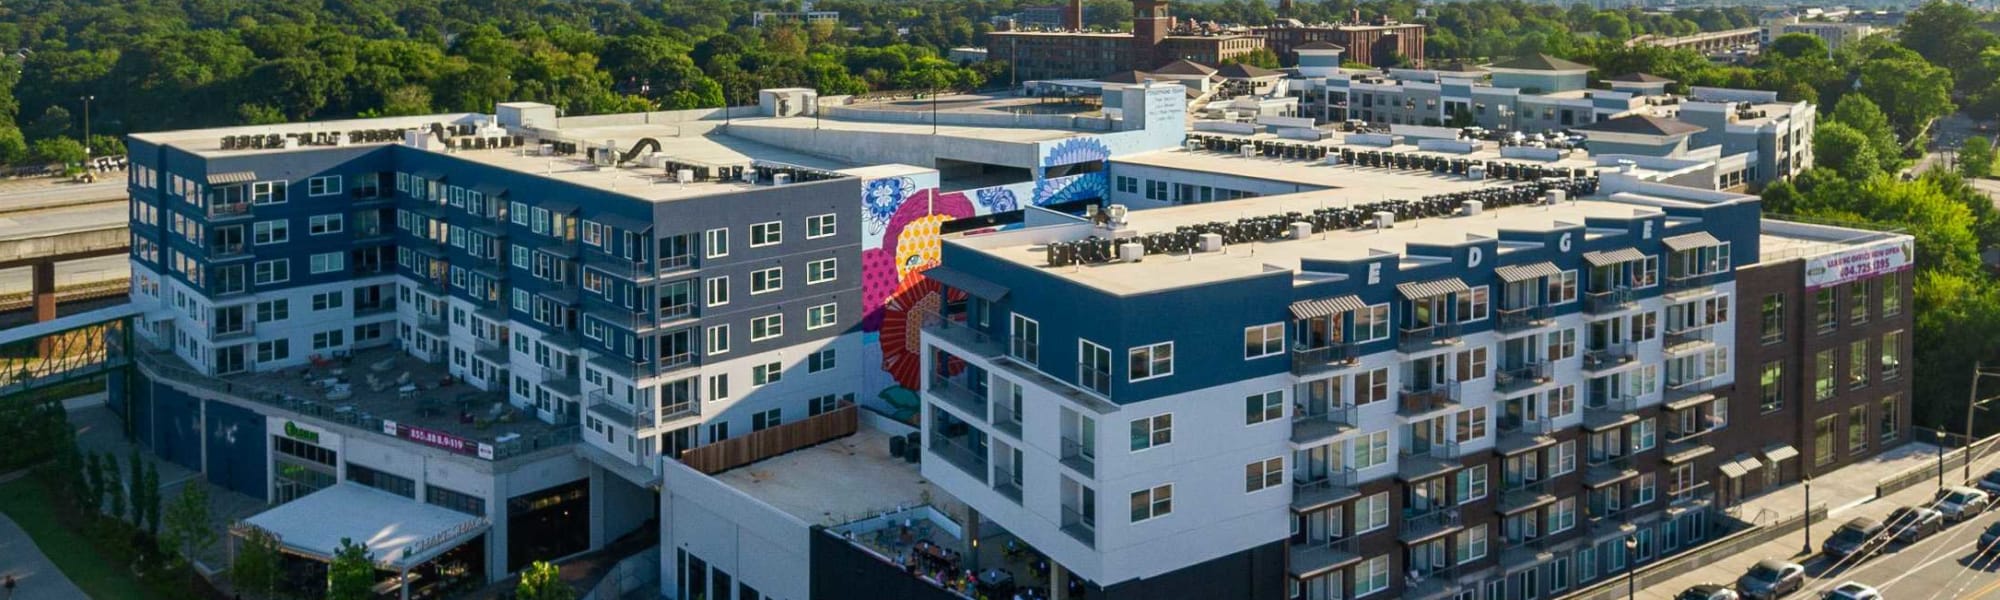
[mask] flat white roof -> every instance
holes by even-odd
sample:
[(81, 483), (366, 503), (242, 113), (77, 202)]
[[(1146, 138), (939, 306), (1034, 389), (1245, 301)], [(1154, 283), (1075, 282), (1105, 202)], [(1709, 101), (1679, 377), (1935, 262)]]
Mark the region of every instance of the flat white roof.
[(483, 533), (489, 526), (488, 520), (353, 483), (340, 483), (247, 518), (243, 522), (275, 534), (286, 551), (328, 561), (345, 537), (364, 544), (376, 563), (396, 571), (419, 565)]
[(888, 455), (890, 434), (868, 423), (866, 416), (855, 434), (716, 474), (715, 479), (809, 524), (838, 526), (900, 508), (912, 508), (928, 502), (949, 514), (961, 514), (956, 499), (921, 476), (918, 464)]

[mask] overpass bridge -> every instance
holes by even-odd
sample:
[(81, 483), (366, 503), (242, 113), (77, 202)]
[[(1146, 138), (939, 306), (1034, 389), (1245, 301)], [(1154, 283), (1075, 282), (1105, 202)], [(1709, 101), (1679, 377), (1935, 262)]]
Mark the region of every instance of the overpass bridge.
[(1762, 28), (1752, 27), (1746, 28), (1709, 32), (1677, 37), (1641, 36), (1627, 42), (1627, 47), (1650, 46), (1665, 48), (1682, 48), (1694, 50), (1705, 54), (1743, 47), (1756, 47), (1762, 44)]
[(28, 305), (37, 323), (56, 318), (59, 300), (94, 298), (121, 293), (129, 278), (129, 265), (125, 257), (130, 247), (125, 183), (121, 180), (94, 184), (13, 185), (0, 190), (0, 271), (26, 269), (29, 278), (0, 276), (0, 310)]

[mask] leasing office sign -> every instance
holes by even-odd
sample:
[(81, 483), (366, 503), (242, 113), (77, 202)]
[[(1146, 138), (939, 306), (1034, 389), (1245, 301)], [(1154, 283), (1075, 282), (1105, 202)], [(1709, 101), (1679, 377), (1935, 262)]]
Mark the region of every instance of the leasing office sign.
[(390, 420), (382, 420), (383, 434), (394, 436), (460, 454), (475, 456), (492, 461), (494, 457), (492, 446), (439, 431), (397, 423)]
[(1824, 254), (1808, 258), (1805, 267), (1805, 287), (1810, 291), (1889, 273), (1910, 269), (1914, 262), (1912, 238), (1902, 237), (1863, 245), (1837, 252)]

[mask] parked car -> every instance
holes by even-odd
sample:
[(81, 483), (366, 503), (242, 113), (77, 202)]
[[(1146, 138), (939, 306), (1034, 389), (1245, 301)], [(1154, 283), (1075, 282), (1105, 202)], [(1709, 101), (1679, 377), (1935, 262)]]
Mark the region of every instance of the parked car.
[(1991, 470), (1974, 483), (1977, 488), (1990, 494), (2000, 494), (2000, 469)]
[(1921, 507), (1901, 507), (1892, 512), (1887, 521), (1888, 526), (1898, 540), (1908, 543), (1913, 543), (1942, 529), (1944, 525), (1945, 516), (1938, 511)]
[(1934, 503), (1934, 508), (1953, 521), (1961, 521), (1976, 516), (1985, 510), (1991, 500), (1986, 492), (1962, 486), (1953, 486), (1939, 490)]
[(1736, 589), (1744, 598), (1754, 600), (1772, 600), (1797, 591), (1802, 587), (1805, 568), (1800, 564), (1773, 559), (1767, 559), (1758, 562), (1737, 579)]
[(1822, 548), (1823, 553), (1830, 558), (1840, 559), (1853, 555), (1865, 555), (1879, 549), (1882, 541), (1876, 538), (1886, 528), (1881, 522), (1864, 517), (1858, 517), (1845, 524), (1824, 542)]
[(1996, 522), (1988, 527), (1982, 534), (1979, 540), (1978, 551), (1981, 553), (1987, 553), (2000, 551), (2000, 522)]
[(1841, 584), (1828, 592), (1823, 596), (1824, 600), (1883, 600), (1881, 593), (1873, 587), (1850, 581)]
[(1739, 600), (1738, 594), (1727, 587), (1717, 584), (1709, 584), (1705, 583), (1693, 586), (1676, 595), (1674, 600)]

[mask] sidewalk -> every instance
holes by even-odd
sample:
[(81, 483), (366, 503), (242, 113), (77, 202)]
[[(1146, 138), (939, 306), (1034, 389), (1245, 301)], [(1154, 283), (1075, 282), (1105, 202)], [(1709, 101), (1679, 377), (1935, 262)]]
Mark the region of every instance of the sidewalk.
[[(1876, 481), (1914, 467), (1935, 467), (1935, 446), (1923, 443), (1908, 443), (1881, 455), (1840, 469), (1813, 480), (1812, 503), (1826, 505), (1828, 512), (1826, 518), (1811, 525), (1813, 548), (1810, 555), (1803, 553), (1805, 540), (1802, 533), (1794, 532), (1746, 551), (1710, 563), (1639, 591), (1638, 599), (1666, 600), (1694, 585), (1704, 583), (1731, 584), (1758, 561), (1773, 558), (1803, 563), (1817, 556), (1819, 544), (1849, 520), (1858, 517), (1883, 519), (1896, 508), (1930, 501), (1937, 489), (1934, 479), (1925, 481), (1878, 499), (1874, 497)], [(1742, 504), (1742, 519), (1754, 519), (1766, 508), (1780, 515), (1795, 515), (1805, 506), (1803, 485), (1794, 484), (1748, 500)], [(1955, 470), (1946, 474), (1947, 483), (1954, 483), (1961, 473)], [(1797, 460), (1811, 460), (1806, 455)]]
[(80, 589), (35, 545), (26, 532), (7, 516), (0, 514), (0, 576), (11, 575), (17, 578), (17, 587), (11, 600), (87, 600), (88, 596)]

